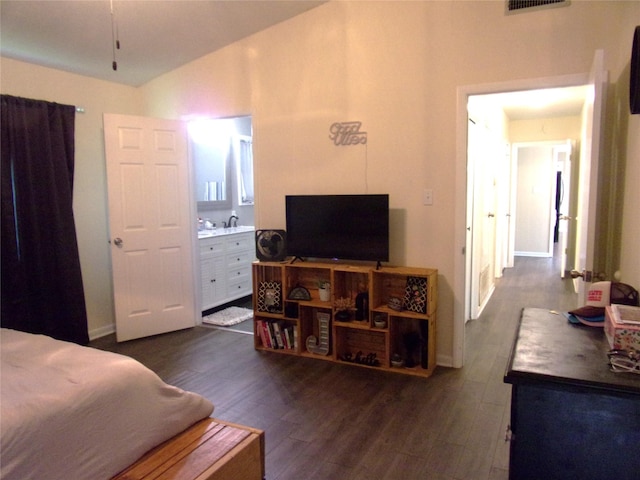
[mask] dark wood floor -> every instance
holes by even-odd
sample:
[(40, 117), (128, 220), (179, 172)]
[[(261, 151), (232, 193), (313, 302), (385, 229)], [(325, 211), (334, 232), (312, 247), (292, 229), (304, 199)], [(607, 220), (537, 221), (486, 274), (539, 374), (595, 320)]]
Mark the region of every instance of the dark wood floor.
[(217, 418), (266, 430), (266, 471), (268, 480), (430, 479), (437, 480), (507, 479), (508, 475), (508, 444), (504, 440), (509, 417), (510, 387), (502, 381), (519, 314), (523, 307), (540, 307), (566, 311), (575, 305), (576, 299), (570, 289), (570, 281), (561, 281), (556, 273), (559, 269), (551, 259), (517, 258), (515, 268), (507, 270), (480, 319), (466, 323), (465, 367), (461, 369), (438, 367), (431, 378), (425, 379), (315, 360), (254, 351), (252, 335), (202, 327), (119, 344), (110, 336), (92, 342), (92, 346), (129, 355), (144, 363), (168, 383), (200, 393), (213, 401)]

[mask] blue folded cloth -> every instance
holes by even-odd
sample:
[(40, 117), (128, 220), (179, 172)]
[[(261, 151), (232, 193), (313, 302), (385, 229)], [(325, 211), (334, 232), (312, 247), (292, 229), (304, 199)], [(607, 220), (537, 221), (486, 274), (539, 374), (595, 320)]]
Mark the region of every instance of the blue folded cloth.
[(599, 327), (604, 327), (605, 315), (598, 316), (592, 317), (584, 317), (566, 312), (562, 314), (567, 318), (570, 323), (575, 324), (583, 324), (588, 326)]

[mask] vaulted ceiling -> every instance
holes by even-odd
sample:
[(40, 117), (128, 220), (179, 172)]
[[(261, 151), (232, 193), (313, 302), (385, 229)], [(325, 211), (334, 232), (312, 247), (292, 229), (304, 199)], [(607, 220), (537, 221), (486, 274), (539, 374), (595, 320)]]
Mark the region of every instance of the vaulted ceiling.
[[(23, 61), (122, 84), (139, 86), (160, 75), (225, 46), (317, 7), (327, 1), (294, 0), (35, 0), (0, 0), (0, 51), (3, 56)], [(510, 94), (492, 96), (492, 101), (499, 102), (511, 120), (541, 115), (554, 116), (578, 114), (584, 99), (584, 89), (561, 89), (562, 95), (546, 106), (544, 112), (531, 106), (526, 96)], [(540, 100), (534, 100), (534, 107), (541, 106)], [(115, 48), (117, 40), (121, 49)], [(118, 70), (113, 69), (114, 60)]]
[[(27, 1), (23, 0), (1, 0), (0, 5), (0, 50), (3, 56), (118, 83), (139, 86), (160, 75), (216, 50), (321, 5), (325, 1), (294, 0), (70, 0)], [(120, 49), (115, 49), (115, 40), (119, 40)], [(118, 70), (113, 70), (114, 56)]]

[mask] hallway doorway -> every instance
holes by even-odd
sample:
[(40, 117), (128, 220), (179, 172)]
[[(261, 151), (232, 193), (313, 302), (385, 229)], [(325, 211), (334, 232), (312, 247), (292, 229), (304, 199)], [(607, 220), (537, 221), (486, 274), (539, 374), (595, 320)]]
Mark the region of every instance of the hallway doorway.
[[(602, 108), (607, 79), (603, 66), (603, 51), (596, 50), (591, 70), (587, 73), (534, 79), (517, 80), (488, 84), (462, 86), (458, 88), (456, 124), (457, 136), (456, 158), (455, 231), (455, 243), (460, 246), (460, 255), (454, 256), (454, 274), (453, 285), (454, 295), (453, 348), (450, 366), (461, 368), (465, 363), (465, 325), (470, 308), (470, 292), (467, 288), (470, 284), (469, 256), (474, 254), (478, 247), (471, 244), (473, 225), (469, 223), (469, 183), (468, 144), (469, 102), (470, 97), (523, 91), (547, 93), (551, 89), (562, 89), (569, 87), (586, 86), (589, 94), (585, 96), (581, 112), (580, 161), (579, 186), (580, 208), (576, 219), (579, 235), (576, 241), (576, 270), (586, 272), (593, 269), (595, 230), (595, 198), (597, 194), (597, 175), (602, 146), (600, 140)], [(505, 125), (507, 115), (502, 110), (503, 119), (500, 134), (502, 139), (509, 141), (509, 130)], [(586, 291), (581, 280), (573, 283), (582, 299)], [(442, 358), (442, 365), (447, 361)]]
[[(572, 152), (571, 145), (579, 142), (583, 123), (582, 112), (587, 92), (587, 86), (580, 85), (469, 95), (467, 101), (468, 121), (467, 138), (467, 218), (466, 263), (465, 321), (478, 318), (493, 291), (495, 279), (501, 277), (505, 269), (513, 267), (514, 255), (529, 256), (552, 256), (556, 218), (554, 199), (557, 179), (556, 170), (567, 170), (561, 163), (570, 163)], [(576, 202), (572, 206), (574, 211), (569, 212), (569, 199), (563, 205), (563, 232), (570, 230), (574, 239), (576, 224), (567, 220), (576, 218)], [(569, 190), (570, 184), (565, 181), (564, 190)], [(565, 174), (565, 179), (578, 177)]]

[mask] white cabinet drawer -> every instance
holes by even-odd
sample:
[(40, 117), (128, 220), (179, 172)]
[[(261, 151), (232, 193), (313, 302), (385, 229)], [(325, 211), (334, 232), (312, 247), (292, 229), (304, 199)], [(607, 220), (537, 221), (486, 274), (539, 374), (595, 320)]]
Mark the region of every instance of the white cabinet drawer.
[(254, 249), (254, 237), (252, 233), (242, 233), (233, 235), (226, 239), (226, 253), (232, 253), (246, 250), (250, 250)]
[(233, 268), (229, 268), (227, 273), (227, 277), (229, 281), (234, 281), (240, 278), (244, 278), (245, 277), (249, 278), (251, 275), (251, 265), (238, 265)]
[(225, 248), (225, 242), (221, 239), (207, 239), (205, 240), (200, 240), (200, 255), (203, 256), (220, 255), (224, 254)]
[(228, 255), (226, 257), (227, 261), (227, 265), (229, 269), (233, 269), (242, 266), (250, 266), (253, 260), (252, 252), (245, 251), (243, 252), (238, 252), (234, 254)]
[(245, 278), (240, 280), (231, 280), (227, 285), (227, 296), (237, 298), (241, 296), (251, 294), (252, 292), (252, 283), (250, 277)]

